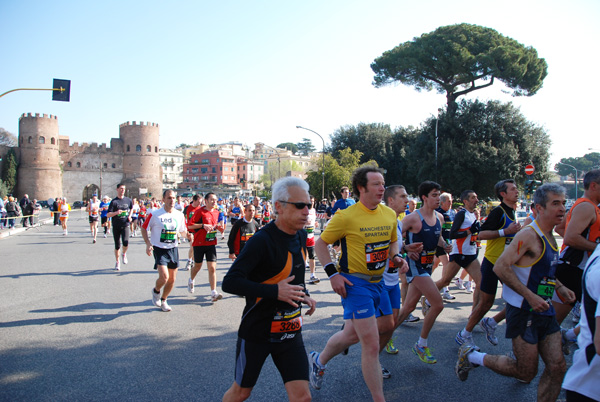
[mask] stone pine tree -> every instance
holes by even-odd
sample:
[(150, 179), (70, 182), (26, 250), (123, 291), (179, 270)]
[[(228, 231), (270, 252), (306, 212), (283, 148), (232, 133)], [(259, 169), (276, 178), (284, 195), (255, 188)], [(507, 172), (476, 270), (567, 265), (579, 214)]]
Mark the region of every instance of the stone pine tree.
[(439, 93), (446, 94), (449, 115), (454, 115), (457, 109), (457, 97), (493, 85), (497, 79), (511, 90), (514, 96), (532, 96), (540, 89), (547, 74), (547, 62), (538, 56), (537, 51), (499, 33), (493, 29), (464, 23), (440, 27), (436, 30), (399, 45), (393, 49), (385, 52), (372, 63), (371, 67), (375, 74), (373, 85), (379, 87), (397, 82), (414, 87), (417, 91), (434, 89)]
[(12, 148), (7, 151), (6, 159), (3, 163), (2, 177), (2, 181), (6, 188), (8, 193), (12, 193), (16, 187), (17, 173), (17, 169), (18, 167), (15, 153)]

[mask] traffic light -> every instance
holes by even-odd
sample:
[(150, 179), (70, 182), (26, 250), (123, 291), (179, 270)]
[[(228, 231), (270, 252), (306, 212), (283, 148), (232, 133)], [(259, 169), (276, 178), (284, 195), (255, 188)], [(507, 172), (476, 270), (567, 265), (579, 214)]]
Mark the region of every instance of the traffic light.
[(538, 180), (526, 180), (525, 185), (525, 193), (526, 195), (530, 194), (533, 195), (538, 186), (542, 184), (542, 182)]

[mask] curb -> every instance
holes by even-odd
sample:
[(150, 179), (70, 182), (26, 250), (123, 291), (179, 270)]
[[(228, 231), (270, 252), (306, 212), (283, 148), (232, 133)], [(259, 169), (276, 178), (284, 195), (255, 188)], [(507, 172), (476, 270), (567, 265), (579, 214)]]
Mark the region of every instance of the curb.
[(47, 218), (45, 219), (41, 219), (38, 223), (38, 225), (27, 227), (14, 228), (9, 230), (4, 230), (0, 232), (0, 239), (6, 238), (8, 237), (17, 235), (21, 233), (25, 232), (30, 229), (37, 228), (46, 224), (51, 223), (53, 222), (53, 218)]

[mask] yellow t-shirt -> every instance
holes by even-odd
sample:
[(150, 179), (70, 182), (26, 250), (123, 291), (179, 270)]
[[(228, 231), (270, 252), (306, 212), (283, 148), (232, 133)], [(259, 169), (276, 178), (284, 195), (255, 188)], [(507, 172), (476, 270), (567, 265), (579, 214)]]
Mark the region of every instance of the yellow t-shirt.
[(342, 253), (339, 262), (339, 268), (346, 273), (359, 273), (372, 276), (381, 275), (386, 267), (389, 254), (389, 246), (391, 242), (397, 241), (396, 218), (396, 213), (388, 207), (380, 204), (373, 211), (367, 208), (359, 202), (347, 208), (336, 212), (320, 237), (329, 245), (340, 239)]

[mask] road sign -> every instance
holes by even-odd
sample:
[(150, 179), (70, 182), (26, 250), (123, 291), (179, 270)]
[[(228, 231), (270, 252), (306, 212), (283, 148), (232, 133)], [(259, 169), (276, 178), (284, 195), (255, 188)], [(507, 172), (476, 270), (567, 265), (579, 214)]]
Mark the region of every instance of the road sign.
[(535, 169), (533, 165), (531, 164), (530, 164), (525, 167), (525, 173), (528, 175), (532, 175), (534, 173)]

